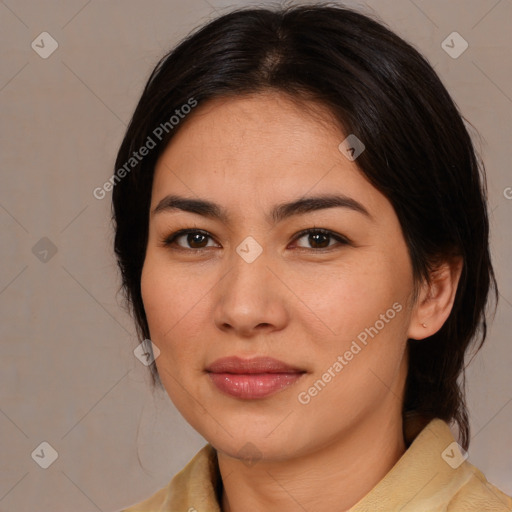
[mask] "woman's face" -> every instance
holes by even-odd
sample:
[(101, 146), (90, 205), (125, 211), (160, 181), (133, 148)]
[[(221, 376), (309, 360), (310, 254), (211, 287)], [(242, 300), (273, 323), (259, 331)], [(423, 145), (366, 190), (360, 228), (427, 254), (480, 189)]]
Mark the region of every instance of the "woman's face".
[[(365, 179), (354, 161), (349, 160), (337, 147), (346, 138), (330, 120), (328, 112), (318, 109), (323, 121), (276, 92), (213, 101), (198, 106), (160, 157), (155, 170), (147, 250), (141, 281), (143, 299), (152, 341), (160, 351), (155, 364), (169, 396), (186, 420), (218, 450), (235, 457), (253, 456), (276, 460), (310, 453), (350, 435), (354, 428), (399, 417), (406, 370), (405, 346), (412, 317), (412, 268), (399, 222), (390, 202)], [(198, 207), (194, 213), (168, 200), (168, 196), (215, 203), (215, 209)], [(183, 228), (200, 231), (178, 236), (166, 246), (164, 241)], [(312, 201), (321, 196), (341, 196), (337, 201)], [(252, 361), (263, 356), (281, 362)], [(219, 359), (238, 357), (223, 364)]]

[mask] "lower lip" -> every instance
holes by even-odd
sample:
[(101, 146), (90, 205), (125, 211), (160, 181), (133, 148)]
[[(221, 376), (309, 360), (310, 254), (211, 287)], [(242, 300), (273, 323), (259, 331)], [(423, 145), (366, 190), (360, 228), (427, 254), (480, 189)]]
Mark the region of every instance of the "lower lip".
[(208, 374), (211, 380), (219, 390), (227, 394), (238, 398), (249, 399), (255, 399), (264, 398), (284, 389), (295, 383), (304, 373), (273, 373), (251, 374), (213, 373)]

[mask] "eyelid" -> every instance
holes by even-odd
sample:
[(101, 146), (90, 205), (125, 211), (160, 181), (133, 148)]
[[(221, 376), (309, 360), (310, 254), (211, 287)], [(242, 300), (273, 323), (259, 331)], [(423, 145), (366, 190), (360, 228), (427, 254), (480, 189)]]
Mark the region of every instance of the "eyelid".
[[(313, 227), (302, 230), (294, 235), (292, 242), (295, 242), (304, 236), (313, 233), (321, 233), (329, 236), (338, 242), (337, 244), (327, 246), (327, 247), (318, 249), (302, 247), (298, 247), (297, 250), (301, 250), (309, 252), (315, 252), (320, 253), (329, 251), (338, 246), (343, 245), (353, 245), (352, 241), (347, 237), (331, 230), (325, 228)], [(161, 245), (168, 248), (174, 244), (177, 238), (179, 238), (190, 233), (200, 233), (213, 240), (215, 239), (208, 231), (198, 228), (192, 227), (194, 228), (188, 228), (180, 229), (167, 236), (162, 238)], [(177, 250), (182, 250), (192, 252), (199, 252), (210, 249), (211, 247), (205, 247), (197, 249), (188, 248), (177, 245)]]

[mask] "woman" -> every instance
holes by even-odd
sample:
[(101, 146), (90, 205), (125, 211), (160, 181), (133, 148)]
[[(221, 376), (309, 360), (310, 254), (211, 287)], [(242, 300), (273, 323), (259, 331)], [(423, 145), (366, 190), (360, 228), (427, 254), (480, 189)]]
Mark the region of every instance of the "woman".
[[(141, 335), (156, 358), (151, 366), (154, 383), (163, 386), (183, 417), (209, 442), (165, 488), (127, 511), (396, 511), (512, 510), (512, 499), (494, 486), (467, 459), (469, 424), (461, 383), (465, 353), (480, 333), (480, 347), (486, 336), (485, 308), (490, 290), (498, 293), (489, 254), (485, 180), (462, 117), (434, 71), (417, 51), (381, 24), (352, 10), (323, 4), (281, 9), (242, 9), (216, 19), (193, 34), (160, 61), (148, 81), (118, 153), (113, 201), (116, 251), (126, 294)], [(458, 427), (460, 445), (450, 432), (449, 423)]]

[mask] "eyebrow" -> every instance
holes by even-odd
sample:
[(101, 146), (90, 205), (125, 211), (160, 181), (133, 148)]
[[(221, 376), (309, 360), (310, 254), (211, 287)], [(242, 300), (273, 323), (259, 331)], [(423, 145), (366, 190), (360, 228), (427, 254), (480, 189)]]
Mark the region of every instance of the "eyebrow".
[[(359, 202), (349, 197), (343, 195), (329, 194), (320, 195), (301, 198), (297, 200), (276, 205), (266, 217), (267, 221), (271, 224), (275, 224), (292, 216), (335, 207), (347, 208), (360, 213), (373, 220), (373, 218), (366, 208)], [(198, 199), (182, 197), (177, 195), (167, 195), (162, 199), (152, 211), (152, 215), (163, 212), (175, 211), (179, 210), (193, 213), (221, 221), (226, 224), (230, 223), (231, 217), (227, 211), (221, 206), (209, 200)]]

